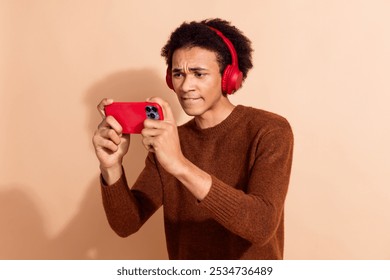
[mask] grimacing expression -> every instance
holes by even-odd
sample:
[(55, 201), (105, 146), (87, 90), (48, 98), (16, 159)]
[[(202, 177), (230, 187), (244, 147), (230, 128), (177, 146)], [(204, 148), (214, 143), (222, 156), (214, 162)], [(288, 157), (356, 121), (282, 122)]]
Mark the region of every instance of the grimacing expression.
[(182, 48), (178, 49), (173, 53), (172, 62), (172, 80), (173, 86), (183, 110), (190, 116), (200, 116), (213, 110), (220, 104), (219, 100), (224, 97), (222, 93), (221, 84), (221, 79), (222, 79), (216, 53), (199, 47), (193, 47), (189, 48)]

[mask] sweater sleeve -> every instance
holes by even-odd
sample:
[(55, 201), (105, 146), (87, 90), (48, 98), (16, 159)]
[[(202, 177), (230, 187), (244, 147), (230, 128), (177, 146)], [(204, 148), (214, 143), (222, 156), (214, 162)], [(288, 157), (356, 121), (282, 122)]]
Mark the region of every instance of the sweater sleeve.
[(212, 185), (208, 194), (200, 204), (209, 210), (217, 221), (232, 232), (253, 243), (265, 244), (274, 236), (280, 224), (283, 213), (285, 199), (287, 192), (290, 176), (293, 152), (293, 136), (290, 125), (276, 128), (259, 138), (255, 152), (255, 158), (253, 166), (250, 171), (250, 177), (248, 181), (248, 186), (242, 186), (238, 189), (228, 185), (212, 175)]
[(112, 229), (121, 237), (126, 237), (136, 232), (162, 204), (162, 189), (158, 171), (155, 162), (154, 156), (150, 153), (145, 161), (145, 167), (131, 189), (129, 188), (124, 171), (122, 177), (112, 185), (106, 185), (101, 176), (101, 190), (104, 209), (109, 223)]

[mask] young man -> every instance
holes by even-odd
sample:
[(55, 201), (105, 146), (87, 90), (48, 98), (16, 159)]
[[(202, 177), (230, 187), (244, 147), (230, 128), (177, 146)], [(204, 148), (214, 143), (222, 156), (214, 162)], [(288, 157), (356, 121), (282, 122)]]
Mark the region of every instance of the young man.
[[(174, 31), (161, 52), (167, 63), (167, 83), (175, 92), (184, 111), (195, 118), (178, 128), (168, 103), (159, 98), (148, 99), (160, 104), (164, 110), (165, 121), (145, 120), (142, 133), (144, 147), (149, 150), (144, 169), (133, 186), (129, 189), (122, 166), (122, 160), (128, 150), (130, 140), (129, 135), (122, 135), (122, 128), (114, 118), (108, 117), (100, 124), (93, 138), (96, 154), (100, 162), (103, 203), (111, 227), (118, 235), (125, 237), (137, 231), (160, 206), (164, 206), (164, 219), (167, 248), (170, 259), (282, 259), (284, 243), (284, 204), (288, 186), (292, 160), (293, 136), (289, 123), (282, 117), (269, 112), (240, 105), (236, 106), (229, 101), (228, 95), (236, 91), (252, 66), (250, 41), (235, 27), (220, 18), (198, 22), (184, 23)], [(98, 106), (100, 113), (112, 100), (104, 99)]]

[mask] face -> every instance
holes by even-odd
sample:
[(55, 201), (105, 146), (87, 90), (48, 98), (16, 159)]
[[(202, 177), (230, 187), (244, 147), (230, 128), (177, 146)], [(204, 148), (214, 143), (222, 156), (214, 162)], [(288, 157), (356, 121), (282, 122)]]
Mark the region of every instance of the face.
[(217, 114), (224, 105), (227, 98), (222, 94), (221, 85), (221, 76), (219, 66), (216, 55), (214, 52), (198, 47), (184, 48), (178, 49), (173, 53), (172, 62), (172, 82), (180, 103), (184, 111), (191, 116), (200, 116), (205, 118), (209, 115)]

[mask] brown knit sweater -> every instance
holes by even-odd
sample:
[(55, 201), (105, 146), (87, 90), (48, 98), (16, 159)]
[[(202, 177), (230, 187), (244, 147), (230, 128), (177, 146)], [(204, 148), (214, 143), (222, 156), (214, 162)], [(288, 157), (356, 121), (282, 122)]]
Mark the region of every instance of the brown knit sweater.
[(124, 175), (113, 185), (106, 187), (102, 181), (102, 194), (104, 206), (108, 220), (112, 228), (118, 235), (125, 237), (137, 231), (158, 208), (163, 205), (166, 240), (169, 259), (282, 259), (284, 243), (284, 204), (289, 182), (293, 149), (293, 135), (289, 123), (282, 117), (269, 112), (239, 105), (233, 111), (223, 122), (214, 127), (200, 130), (193, 119), (179, 128), (179, 133), (182, 151), (185, 157), (212, 176), (212, 185), (210, 191), (204, 200), (200, 202), (175, 178), (166, 172), (159, 164), (152, 153), (147, 156), (144, 169), (132, 188), (129, 189)]

